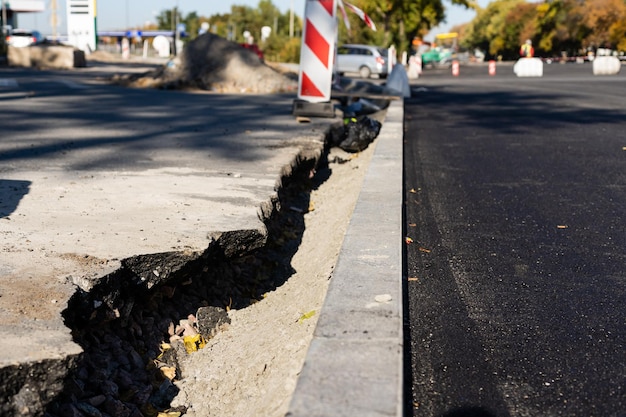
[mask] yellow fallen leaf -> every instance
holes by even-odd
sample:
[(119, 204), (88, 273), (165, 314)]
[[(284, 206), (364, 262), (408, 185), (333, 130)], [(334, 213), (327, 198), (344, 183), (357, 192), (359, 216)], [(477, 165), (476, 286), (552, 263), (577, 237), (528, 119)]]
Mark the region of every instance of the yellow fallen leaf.
[(159, 369), (163, 376), (169, 379), (170, 380), (174, 380), (176, 376), (176, 367), (171, 367), (166, 366), (159, 368)]
[(560, 229), (566, 229), (569, 227), (566, 225), (557, 225), (557, 228)]
[(183, 341), (187, 353), (191, 353), (196, 351), (206, 346), (206, 342), (200, 334), (196, 334), (191, 336), (184, 336)]
[(414, 277), (408, 277), (408, 281), (418, 281), (419, 279), (420, 278)]
[(406, 244), (410, 244), (413, 243), (413, 239), (409, 237), (405, 237), (405, 242)]
[(416, 223), (409, 223), (408, 226), (411, 227), (416, 227), (417, 226)]
[(159, 412), (157, 416), (158, 417), (181, 417), (183, 413), (179, 412)]
[(297, 322), (300, 323), (301, 323), (305, 320), (309, 319), (314, 316), (316, 312), (315, 310), (312, 310), (304, 314), (299, 318)]
[(412, 188), (410, 191), (410, 193), (416, 193), (417, 191), (416, 190)]

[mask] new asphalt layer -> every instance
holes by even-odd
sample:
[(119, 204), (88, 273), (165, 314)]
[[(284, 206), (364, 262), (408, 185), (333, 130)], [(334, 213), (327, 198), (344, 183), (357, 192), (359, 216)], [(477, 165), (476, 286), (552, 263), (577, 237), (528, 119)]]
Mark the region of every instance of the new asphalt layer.
[[(264, 244), (264, 221), (275, 208), (276, 194), (284, 178), (303, 161), (321, 157), (327, 130), (336, 119), (313, 119), (308, 123), (298, 123), (291, 113), (292, 96), (233, 96), (172, 94), (166, 108), (154, 91), (130, 91), (123, 100), (114, 101), (110, 90), (96, 86), (87, 92), (77, 88), (65, 102), (24, 89), (20, 74), (3, 70), (0, 78), (19, 80), (0, 85), (0, 111), (6, 121), (29, 113), (29, 122), (4, 123), (0, 145), (0, 362), (0, 388), (4, 414), (29, 401), (34, 412), (61, 388), (63, 378), (80, 353), (61, 317), (75, 291), (88, 291), (127, 265), (129, 259), (141, 260), (136, 277), (149, 288), (176, 271), (157, 260), (160, 254), (178, 254), (182, 259), (195, 260), (213, 244), (243, 250)], [(402, 412), (402, 100), (391, 101), (340, 256), (290, 410), (291, 416), (400, 416)], [(231, 244), (246, 230), (246, 240)], [(105, 100), (111, 109), (102, 110)]]

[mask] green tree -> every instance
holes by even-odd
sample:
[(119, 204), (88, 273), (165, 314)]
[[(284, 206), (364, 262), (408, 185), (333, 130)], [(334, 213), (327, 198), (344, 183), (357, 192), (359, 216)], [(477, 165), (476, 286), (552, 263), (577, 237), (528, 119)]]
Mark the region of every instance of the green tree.
[(175, 7), (171, 9), (164, 10), (156, 17), (159, 30), (174, 30), (175, 15), (179, 13), (179, 10)]
[[(354, 5), (364, 10), (376, 24), (378, 31), (374, 33), (362, 22), (351, 15), (352, 29), (351, 34), (344, 30), (340, 30), (340, 40), (353, 42), (358, 41), (378, 44), (384, 46), (395, 45), (398, 50), (408, 50), (410, 43), (414, 37), (422, 37), (427, 34), (429, 30), (445, 20), (446, 14), (442, 0), (361, 0), (353, 1)], [(470, 8), (476, 7), (473, 0), (451, 0), (452, 4), (460, 5)]]
[(186, 28), (186, 33), (189, 40), (195, 39), (198, 35), (200, 27), (201, 22), (200, 18), (195, 11), (185, 16), (181, 21), (181, 22), (185, 24)]
[(477, 15), (468, 26), (466, 30), (466, 36), (460, 43), (467, 48), (477, 48), (482, 50), (492, 57), (512, 58), (518, 56), (518, 52), (522, 39), (523, 32), (529, 40), (534, 38), (527, 33), (524, 21), (529, 19), (532, 11), (523, 0), (498, 0), (491, 3), (485, 8), (478, 9)]

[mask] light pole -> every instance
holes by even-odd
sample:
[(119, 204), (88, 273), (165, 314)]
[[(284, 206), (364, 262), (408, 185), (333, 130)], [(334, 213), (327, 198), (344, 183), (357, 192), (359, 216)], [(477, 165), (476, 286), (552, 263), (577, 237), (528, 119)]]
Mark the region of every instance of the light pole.
[(290, 17), (289, 34), (290, 38), (293, 38), (294, 34), (294, 11), (293, 0), (291, 0)]
[(58, 26), (57, 5), (57, 4), (56, 0), (51, 0), (50, 2), (51, 14), (51, 23), (53, 34), (53, 39), (58, 40), (57, 32)]
[(178, 52), (179, 35), (180, 37), (179, 30), (179, 1), (177, 0), (176, 2), (174, 26), (174, 49), (175, 55), (178, 55), (179, 51)]
[(1, 0), (2, 2), (2, 6), (1, 4), (2, 10), (2, 34), (5, 38), (6, 37), (7, 23), (7, 12), (6, 7), (5, 0)]

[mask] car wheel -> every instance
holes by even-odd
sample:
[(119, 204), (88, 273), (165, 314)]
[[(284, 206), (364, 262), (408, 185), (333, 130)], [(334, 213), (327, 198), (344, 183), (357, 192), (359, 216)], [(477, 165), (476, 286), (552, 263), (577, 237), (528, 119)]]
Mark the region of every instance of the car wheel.
[(359, 73), (360, 77), (365, 78), (369, 78), (371, 74), (371, 70), (366, 66), (362, 66), (359, 70)]

